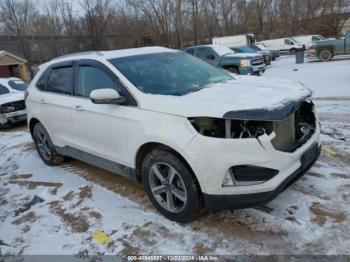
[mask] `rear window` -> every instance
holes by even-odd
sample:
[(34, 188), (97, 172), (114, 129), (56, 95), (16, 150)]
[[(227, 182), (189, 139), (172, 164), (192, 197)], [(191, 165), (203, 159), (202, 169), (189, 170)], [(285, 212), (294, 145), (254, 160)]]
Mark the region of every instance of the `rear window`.
[(67, 67), (53, 68), (51, 71), (47, 81), (46, 91), (57, 93), (66, 94), (72, 94), (73, 90), (73, 78), (74, 74), (72, 65)]
[(0, 95), (6, 94), (9, 93), (8, 87), (7, 89), (5, 86), (4, 86), (0, 84)]
[(12, 80), (8, 82), (9, 86), (13, 89), (20, 91), (25, 91), (27, 88), (27, 84), (22, 81), (18, 80)]

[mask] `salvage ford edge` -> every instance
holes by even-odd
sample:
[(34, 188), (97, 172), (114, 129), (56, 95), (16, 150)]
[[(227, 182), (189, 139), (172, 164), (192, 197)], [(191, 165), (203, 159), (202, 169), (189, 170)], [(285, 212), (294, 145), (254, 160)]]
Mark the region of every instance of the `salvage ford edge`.
[(189, 222), (194, 220), (201, 209), (229, 209), (250, 207), (268, 202), (299, 178), (313, 165), (320, 153), (320, 125), (311, 97), (311, 91), (302, 84), (275, 79), (235, 76), (224, 70), (219, 69), (183, 52), (160, 47), (150, 47), (112, 51), (79, 53), (57, 58), (41, 66), (40, 70), (28, 88), (27, 107), (29, 128), (41, 158), (48, 166), (62, 163), (66, 157), (72, 157), (125, 176), (143, 184), (151, 201), (160, 213), (174, 221)]

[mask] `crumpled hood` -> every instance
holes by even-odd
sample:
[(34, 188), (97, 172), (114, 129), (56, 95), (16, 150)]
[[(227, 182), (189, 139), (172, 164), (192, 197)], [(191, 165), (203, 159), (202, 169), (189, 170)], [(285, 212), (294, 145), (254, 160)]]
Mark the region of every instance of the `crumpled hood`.
[(11, 93), (0, 95), (0, 105), (8, 103), (17, 101), (24, 100), (24, 92), (11, 92)]
[(231, 80), (213, 85), (196, 92), (181, 96), (159, 95), (155, 95), (145, 94), (139, 107), (143, 109), (186, 117), (206, 117), (255, 120), (282, 120), (299, 106), (307, 97), (311, 96), (312, 92), (300, 83), (286, 80), (270, 78), (250, 76), (236, 76), (237, 80)]

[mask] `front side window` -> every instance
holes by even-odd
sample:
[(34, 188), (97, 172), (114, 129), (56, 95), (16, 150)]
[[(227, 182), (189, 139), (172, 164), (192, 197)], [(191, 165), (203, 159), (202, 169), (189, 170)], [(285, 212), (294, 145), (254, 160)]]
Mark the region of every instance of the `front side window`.
[(27, 88), (27, 84), (25, 82), (18, 80), (12, 80), (8, 82), (9, 86), (13, 89), (20, 91), (25, 91)]
[(198, 57), (202, 59), (215, 58), (215, 54), (208, 48), (207, 48), (202, 47), (197, 49), (197, 57)]
[(4, 86), (0, 84), (0, 95), (6, 94), (9, 93), (8, 87), (7, 89), (5, 86)]
[(183, 95), (197, 91), (203, 88), (208, 87), (212, 84), (233, 79), (231, 75), (224, 71), (188, 54), (180, 52), (164, 52), (158, 53), (117, 58), (109, 60), (122, 74), (140, 90), (145, 93), (167, 95)]
[(78, 85), (76, 93), (78, 96), (89, 97), (91, 92), (98, 89), (113, 89), (121, 93), (121, 85), (115, 81), (105, 72), (101, 69), (96, 67), (90, 66), (84, 66), (79, 66), (79, 76)]
[(53, 68), (48, 78), (47, 83), (46, 90), (50, 92), (65, 94), (72, 94), (73, 88), (73, 79), (74, 71), (72, 65), (67, 67)]
[(289, 39), (285, 39), (284, 41), (286, 45), (292, 45), (292, 43)]

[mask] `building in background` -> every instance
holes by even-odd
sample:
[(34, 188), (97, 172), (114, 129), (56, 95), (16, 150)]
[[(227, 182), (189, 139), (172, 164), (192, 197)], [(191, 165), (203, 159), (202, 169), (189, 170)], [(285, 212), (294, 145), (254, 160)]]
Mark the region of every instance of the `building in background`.
[(30, 81), (30, 75), (28, 71), (27, 60), (26, 60), (6, 51), (0, 51), (0, 77), (17, 77), (27, 82)]

